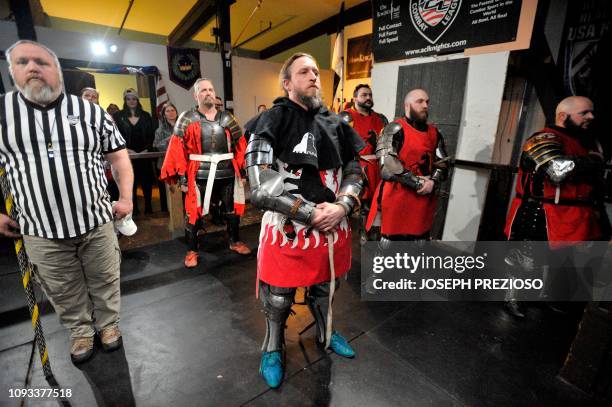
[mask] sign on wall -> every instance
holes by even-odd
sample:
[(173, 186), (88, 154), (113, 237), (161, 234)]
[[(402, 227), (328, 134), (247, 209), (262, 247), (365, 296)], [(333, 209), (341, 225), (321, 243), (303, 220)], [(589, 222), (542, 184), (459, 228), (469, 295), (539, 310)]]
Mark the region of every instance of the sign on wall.
[(522, 0), (411, 0), (407, 1), (393, 0), (373, 0), (373, 43), (374, 59), (378, 62), (457, 52), (469, 48), (514, 41), (516, 39)]
[(363, 36), (348, 39), (347, 46), (347, 79), (358, 79), (371, 77), (372, 59), (372, 34), (368, 34)]
[(201, 75), (199, 50), (195, 49), (167, 47), (167, 52), (169, 68), (169, 76), (171, 81), (188, 90), (192, 87), (195, 82)]

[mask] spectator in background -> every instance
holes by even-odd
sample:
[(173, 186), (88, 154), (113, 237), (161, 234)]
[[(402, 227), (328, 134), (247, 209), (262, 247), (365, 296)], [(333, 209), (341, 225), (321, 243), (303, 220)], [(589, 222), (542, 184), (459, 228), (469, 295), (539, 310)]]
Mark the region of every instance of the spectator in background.
[(267, 106), (264, 104), (260, 104), (257, 108), (257, 113), (260, 113), (267, 110)]
[(109, 115), (113, 116), (118, 112), (120, 111), (119, 107), (116, 104), (112, 103), (110, 104), (109, 104), (106, 110)]
[(221, 112), (224, 111), (224, 104), (223, 99), (218, 96), (216, 96), (215, 99), (215, 106), (216, 110)]
[(81, 98), (85, 100), (87, 100), (95, 104), (99, 105), (99, 92), (94, 88), (88, 87), (86, 87), (82, 89), (81, 94)]
[[(114, 119), (118, 128), (126, 141), (127, 148), (130, 154), (147, 152), (152, 151), (154, 136), (154, 125), (150, 114), (143, 110), (138, 95), (134, 89), (129, 88), (124, 93), (124, 108), (114, 115)], [(136, 192), (137, 185), (140, 185), (144, 196), (145, 214), (152, 214), (152, 187), (154, 180), (153, 164), (151, 158), (137, 158), (132, 156), (132, 163), (134, 171), (134, 215), (138, 215), (139, 211)]]
[[(160, 112), (160, 127), (156, 128), (153, 146), (155, 148), (161, 152), (166, 152), (178, 115), (177, 108), (170, 102), (164, 104)], [(161, 210), (164, 212), (168, 212), (165, 183), (158, 180), (158, 185), (160, 193)], [(164, 155), (157, 160), (156, 173), (156, 179), (158, 179), (164, 160)]]

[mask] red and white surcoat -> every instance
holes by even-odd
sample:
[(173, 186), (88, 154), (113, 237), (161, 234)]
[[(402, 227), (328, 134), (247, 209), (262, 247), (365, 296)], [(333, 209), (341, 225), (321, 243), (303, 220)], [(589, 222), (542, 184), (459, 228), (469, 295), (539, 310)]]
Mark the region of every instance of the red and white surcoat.
[[(329, 262), (330, 254), (326, 235), (300, 222), (288, 219), (284, 214), (272, 211), (266, 211), (263, 216), (259, 241), (258, 258), (258, 278), (267, 284), (280, 287), (290, 287), (309, 286), (320, 283), (330, 281), (330, 266)], [(348, 272), (351, 266), (351, 230), (348, 220), (345, 216), (338, 226), (337, 230), (332, 233), (333, 241), (333, 253), (335, 273), (336, 278), (343, 276)], [(337, 195), (342, 181), (342, 168), (318, 171), (323, 184)], [(287, 170), (287, 165), (277, 159), (279, 171), (285, 181), (285, 190), (313, 205), (300, 194), (291, 191), (296, 185), (286, 181), (300, 178), (300, 170), (293, 172)]]

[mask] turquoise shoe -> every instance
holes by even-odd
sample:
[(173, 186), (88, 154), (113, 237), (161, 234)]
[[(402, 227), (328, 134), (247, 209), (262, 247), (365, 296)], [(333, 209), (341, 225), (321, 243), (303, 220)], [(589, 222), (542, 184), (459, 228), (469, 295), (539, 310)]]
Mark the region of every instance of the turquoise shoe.
[(337, 354), (344, 357), (348, 358), (352, 358), (355, 356), (355, 352), (346, 340), (345, 338), (335, 331), (333, 331), (330, 340), (330, 348)]
[(283, 376), (283, 371), (282, 360), (280, 351), (275, 351), (271, 352), (263, 352), (259, 372), (267, 383), (269, 387), (273, 388), (277, 388), (280, 386)]

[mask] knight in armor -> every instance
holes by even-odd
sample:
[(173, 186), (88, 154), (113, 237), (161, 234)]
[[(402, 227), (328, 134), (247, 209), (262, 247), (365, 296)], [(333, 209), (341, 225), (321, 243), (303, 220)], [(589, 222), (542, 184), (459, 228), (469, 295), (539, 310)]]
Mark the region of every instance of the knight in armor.
[(244, 156), (246, 145), (241, 129), (233, 115), (227, 111), (218, 111), (215, 107), (215, 92), (212, 82), (207, 79), (198, 79), (194, 85), (194, 97), (198, 104), (198, 108), (182, 113), (177, 120), (161, 171), (160, 179), (173, 184), (178, 179), (188, 188), (185, 200), (188, 228), (190, 232), (189, 249), (185, 258), (185, 267), (190, 268), (197, 267), (199, 246), (198, 232), (203, 226), (203, 218), (214, 209), (224, 218), (227, 226), (230, 250), (246, 255), (252, 252), (239, 238), (239, 227), (240, 217), (244, 212), (244, 178), (241, 173), (244, 169)]
[[(511, 241), (551, 241), (551, 249), (556, 249), (559, 242), (589, 241), (602, 239), (600, 225), (607, 217), (602, 207), (600, 194), (604, 171), (604, 158), (601, 146), (588, 130), (594, 118), (592, 101), (585, 97), (573, 96), (561, 101), (556, 109), (555, 124), (538, 131), (527, 139), (523, 146), (516, 186), (516, 194), (511, 204), (505, 228), (505, 234)], [(549, 257), (535, 252), (529, 244), (525, 244), (519, 253), (506, 260), (509, 264), (515, 263), (525, 268), (538, 268), (542, 271), (544, 280), (548, 280)], [(512, 292), (507, 295), (506, 309), (513, 315), (520, 317), (524, 316)]]
[(405, 116), (392, 122), (385, 126), (377, 144), (376, 153), (380, 166), (382, 179), (375, 192), (367, 224), (368, 231), (372, 226), (381, 225), (381, 242), (389, 241), (422, 240), (429, 240), (437, 201), (437, 192), (448, 171), (443, 137), (435, 126), (427, 122), (429, 109), (429, 97), (426, 91), (419, 89), (413, 89), (404, 98)]
[(354, 107), (341, 112), (340, 116), (352, 126), (365, 143), (365, 147), (360, 151), (360, 164), (366, 177), (363, 191), (361, 197), (361, 239), (362, 243), (370, 238), (370, 240), (377, 240), (377, 233), (365, 234), (365, 228), (366, 220), (371, 206), (371, 202), (374, 191), (380, 181), (380, 171), (377, 159), (375, 154), (378, 137), (382, 130), (388, 123), (387, 118), (383, 115), (372, 110), (374, 105), (371, 87), (367, 84), (358, 84), (353, 92), (354, 102)]
[(281, 68), (280, 79), (285, 96), (276, 99), (272, 107), (258, 115), (245, 126), (249, 139), (246, 155), (246, 163), (252, 194), (252, 203), (265, 211), (262, 220), (258, 257), (258, 292), (263, 304), (267, 327), (260, 368), (260, 373), (271, 388), (280, 386), (283, 376), (284, 329), (286, 321), (290, 313), (297, 287), (306, 287), (306, 300), (315, 320), (317, 343), (323, 348), (329, 348), (339, 355), (350, 358), (356, 354), (345, 338), (333, 329), (331, 307), (334, 292), (339, 286), (339, 278), (347, 273), (351, 265), (351, 231), (348, 217), (359, 205), (363, 179), (358, 157), (365, 144), (351, 127), (337, 115), (323, 107), (320, 94), (321, 81), (317, 64), (312, 55), (297, 53), (290, 57)]

